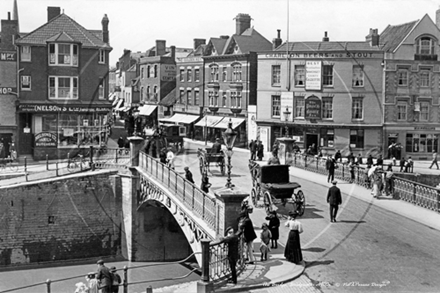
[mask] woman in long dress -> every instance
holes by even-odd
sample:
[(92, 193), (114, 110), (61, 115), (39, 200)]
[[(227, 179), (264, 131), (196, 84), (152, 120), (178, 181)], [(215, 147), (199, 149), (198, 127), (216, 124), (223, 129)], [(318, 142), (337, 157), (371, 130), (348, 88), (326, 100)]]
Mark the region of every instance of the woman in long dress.
[(288, 220), (284, 225), (289, 228), (290, 232), (288, 238), (285, 248), (284, 255), (287, 260), (296, 264), (299, 264), (303, 260), (300, 242), (300, 235), (298, 235), (304, 231), (301, 224), (296, 218), (299, 214), (296, 212), (289, 212), (289, 216)]

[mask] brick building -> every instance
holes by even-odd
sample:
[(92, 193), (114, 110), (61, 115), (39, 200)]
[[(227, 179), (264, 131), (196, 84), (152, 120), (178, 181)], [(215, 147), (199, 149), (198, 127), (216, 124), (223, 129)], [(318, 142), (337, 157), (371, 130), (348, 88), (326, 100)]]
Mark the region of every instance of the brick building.
[(333, 153), (337, 150), (364, 154), (379, 151), (377, 146), (382, 144), (382, 72), (383, 52), (369, 39), (364, 42), (331, 42), (326, 34), (321, 42), (286, 42), (274, 50), (258, 54), (258, 86), (256, 123), (252, 123), (251, 138), (261, 140), (268, 151), (277, 137), (287, 136), (295, 138), (303, 148), (314, 145), (316, 153), (320, 147), (324, 153)]
[(86, 29), (64, 13), (60, 13), (60, 7), (48, 7), (48, 15), (47, 22), (33, 31), (23, 36), (16, 41), (19, 73), (18, 89), (19, 101), (17, 110), (18, 114), (18, 139), (19, 153), (32, 156), (36, 159), (51, 158), (65, 158), (69, 152), (74, 152), (78, 147), (87, 149), (92, 145), (99, 147), (106, 139), (106, 129), (107, 115), (111, 107), (108, 96), (109, 53), (112, 49), (109, 44), (108, 18), (106, 14), (102, 20), (102, 30), (90, 30)]
[(399, 25), (390, 25), (381, 33), (379, 42), (385, 53), (384, 63), (385, 75), (384, 103), (383, 148), (387, 151), (389, 146), (396, 142), (397, 146), (393, 152), (384, 152), (387, 156), (399, 158), (403, 156), (419, 159), (430, 159), (433, 151), (438, 152), (440, 121), (439, 109), (440, 87), (440, 64), (439, 59), (440, 49), (439, 45), (440, 39), (440, 10), (437, 10), (437, 26), (426, 13), (422, 19)]
[(251, 26), (251, 17), (247, 14), (237, 14), (236, 19), (236, 32), (231, 36), (220, 36), (220, 38), (211, 38), (207, 44), (204, 58), (204, 105), (203, 112), (207, 114), (200, 121), (196, 123), (196, 127), (207, 128), (208, 139), (212, 141), (216, 138), (221, 138), (221, 133), (228, 127), (228, 123), (231, 119), (234, 127), (238, 133), (236, 141), (236, 146), (246, 146), (248, 138), (246, 118), (248, 117), (248, 107), (257, 105), (257, 52), (270, 50), (272, 46), (271, 42), (258, 33), (256, 29)]

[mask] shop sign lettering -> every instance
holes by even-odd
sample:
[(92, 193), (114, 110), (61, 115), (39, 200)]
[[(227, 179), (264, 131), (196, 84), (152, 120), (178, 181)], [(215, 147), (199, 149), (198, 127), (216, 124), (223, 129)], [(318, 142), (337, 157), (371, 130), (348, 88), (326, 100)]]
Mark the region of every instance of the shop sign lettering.
[(35, 146), (38, 147), (56, 147), (57, 145), (57, 135), (53, 133), (47, 132), (42, 132), (35, 135)]
[(0, 95), (7, 95), (12, 93), (16, 93), (16, 88), (8, 87), (0, 87)]
[(0, 61), (16, 61), (16, 52), (0, 52)]
[(100, 107), (89, 107), (67, 106), (49, 105), (27, 104), (20, 104), (18, 109), (22, 112), (31, 112), (35, 113), (37, 112), (72, 113), (108, 113), (110, 110), (110, 108)]
[(307, 61), (306, 64), (306, 82), (305, 87), (306, 85), (306, 90), (321, 90), (321, 77), (322, 65), (322, 61)]
[(287, 53), (272, 53), (262, 54), (257, 57), (260, 59), (271, 59), (275, 58), (284, 59), (288, 58), (293, 59), (322, 58), (371, 58), (375, 57), (373, 52), (359, 52), (329, 53), (323, 52), (321, 53), (289, 53), (287, 56)]
[(312, 95), (305, 100), (305, 119), (321, 119), (321, 100), (317, 97), (313, 95)]

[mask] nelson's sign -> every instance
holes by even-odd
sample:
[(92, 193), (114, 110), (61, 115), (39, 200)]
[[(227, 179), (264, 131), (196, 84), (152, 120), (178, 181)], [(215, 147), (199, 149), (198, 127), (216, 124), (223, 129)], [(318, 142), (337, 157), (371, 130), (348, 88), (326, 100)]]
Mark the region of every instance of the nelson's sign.
[(305, 119), (316, 120), (320, 120), (321, 118), (321, 100), (317, 97), (313, 95), (312, 95), (305, 100)]
[(68, 113), (100, 113), (105, 114), (109, 112), (110, 108), (102, 107), (94, 107), (76, 106), (72, 105), (70, 106), (66, 105), (34, 104), (19, 104), (19, 112), (30, 112), (37, 113), (41, 112)]

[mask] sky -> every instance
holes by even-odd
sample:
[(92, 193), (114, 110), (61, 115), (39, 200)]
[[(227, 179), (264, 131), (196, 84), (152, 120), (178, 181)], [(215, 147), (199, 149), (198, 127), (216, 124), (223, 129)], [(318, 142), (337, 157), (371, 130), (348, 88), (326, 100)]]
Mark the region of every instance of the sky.
[[(277, 29), (281, 29), (281, 38), (285, 41), (321, 41), (326, 30), (331, 41), (363, 41), (371, 28), (377, 28), (380, 34), (388, 25), (397, 25), (420, 19), (427, 13), (435, 23), (435, 13), (439, 7), (440, 1), (428, 0), (17, 0), (21, 32), (30, 32), (47, 22), (47, 7), (51, 6), (60, 7), (63, 12), (87, 29), (102, 29), (101, 21), (105, 13), (109, 17), (110, 46), (114, 48), (110, 54), (110, 65), (114, 66), (126, 48), (134, 52), (147, 50), (155, 45), (156, 40), (165, 40), (168, 47), (172, 45), (183, 48), (193, 48), (193, 38), (208, 39), (222, 35), (231, 35), (235, 33), (235, 16), (240, 13), (250, 14), (252, 20), (251, 25), (270, 42), (277, 36)], [(7, 12), (12, 10), (14, 0), (0, 0), (0, 19), (7, 19)]]

